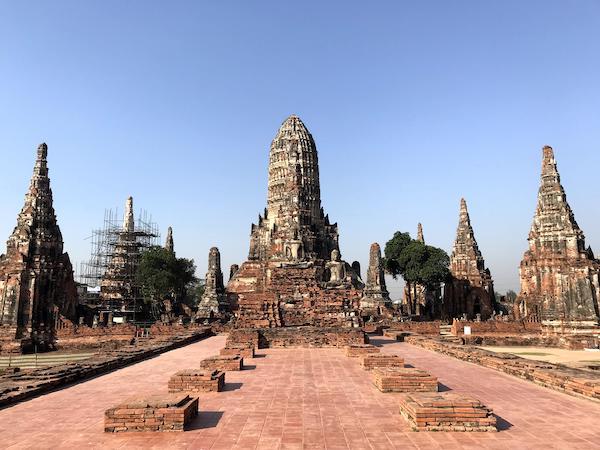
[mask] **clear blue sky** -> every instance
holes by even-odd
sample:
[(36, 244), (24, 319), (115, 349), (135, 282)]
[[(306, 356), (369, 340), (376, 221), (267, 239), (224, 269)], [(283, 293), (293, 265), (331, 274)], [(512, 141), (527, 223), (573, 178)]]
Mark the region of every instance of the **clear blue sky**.
[(600, 252), (600, 214), (597, 201), (600, 134), (600, 2), (595, 0), (485, 1), (188, 1), (54, 1), (0, 2), (0, 240), (5, 240), (12, 230), (28, 184), (37, 144), (47, 141), (55, 205), (67, 250), (76, 264), (89, 256), (89, 232), (102, 224), (104, 208), (122, 207), (127, 195), (134, 195), (135, 207), (150, 210), (165, 236), (167, 226), (173, 225), (177, 255), (196, 259), (199, 275), (205, 272), (209, 247), (220, 247), (224, 269), (247, 256), (250, 226), (266, 203), (268, 146), (281, 122), (293, 112), (309, 126), (319, 149), (323, 206), (340, 228), (341, 253), (347, 261), (359, 259), (366, 270), (370, 242), (385, 243), (397, 229), (415, 234), (417, 222), (422, 221), (427, 242), (450, 251), (455, 236), (460, 196), (467, 199), (478, 243), (500, 291), (518, 288), (518, 270), (536, 202), (542, 145), (553, 145), (571, 206), (590, 244)]

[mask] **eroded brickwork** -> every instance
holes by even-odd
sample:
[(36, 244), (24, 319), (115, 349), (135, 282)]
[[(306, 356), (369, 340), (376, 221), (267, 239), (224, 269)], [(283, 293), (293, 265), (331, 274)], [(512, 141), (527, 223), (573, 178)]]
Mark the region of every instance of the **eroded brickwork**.
[(567, 201), (565, 192), (561, 183), (552, 147), (545, 146), (543, 150), (541, 184), (538, 194), (537, 207), (528, 239), (530, 248), (525, 252), (520, 268), (521, 293), (517, 302), (520, 307), (515, 309), (515, 315), (532, 316), (539, 320), (557, 320), (598, 322), (600, 315), (598, 300), (600, 293), (599, 279), (600, 263), (596, 260), (590, 247), (586, 248), (584, 235), (575, 220), (574, 215)]
[(53, 206), (53, 197), (48, 174), (46, 144), (42, 144), (38, 147), (36, 161), (29, 189), (25, 197), (25, 203), (17, 218), (17, 225), (8, 240), (6, 254), (0, 256), (0, 324), (5, 330), (14, 328), (15, 332), (12, 337), (21, 340), (24, 344), (53, 345), (55, 324), (60, 315), (74, 320), (77, 306), (77, 293), (73, 277), (73, 270), (68, 254), (63, 251), (63, 240)]
[(228, 300), (237, 317), (236, 326), (257, 328), (306, 325), (325, 326), (359, 326), (358, 310), (362, 285), (357, 275), (350, 265), (340, 259), (337, 224), (332, 224), (321, 206), (317, 150), (312, 136), (298, 117), (290, 116), (282, 125), (271, 145), (270, 151), (267, 208), (256, 224), (252, 224), (249, 257), (233, 275), (227, 287)]
[(461, 198), (459, 222), (456, 239), (451, 256), (450, 270), (452, 277), (451, 282), (446, 283), (444, 289), (444, 313), (448, 319), (465, 316), (470, 319), (476, 318), (487, 319), (493, 315), (495, 303), (493, 281), (489, 270), (485, 266), (485, 262), (475, 238), (465, 200)]
[(229, 310), (229, 305), (226, 300), (221, 263), (220, 253), (218, 248), (214, 247), (209, 250), (208, 269), (205, 279), (205, 289), (198, 305), (197, 318), (209, 318), (217, 316)]

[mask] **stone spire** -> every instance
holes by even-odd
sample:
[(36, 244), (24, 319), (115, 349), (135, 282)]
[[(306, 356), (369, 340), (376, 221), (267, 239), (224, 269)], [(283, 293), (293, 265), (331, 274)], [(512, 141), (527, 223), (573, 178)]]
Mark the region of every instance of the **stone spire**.
[(457, 230), (457, 234), (450, 260), (450, 269), (454, 282), (445, 284), (444, 301), (447, 313), (452, 318), (459, 317), (465, 314), (470, 318), (474, 318), (479, 313), (484, 320), (491, 316), (494, 310), (495, 302), (493, 287), (493, 283), (490, 272), (485, 266), (485, 262), (475, 238), (468, 211), (466, 200), (462, 198), (460, 204), (459, 224)]
[(208, 263), (208, 268), (205, 279), (205, 289), (199, 303), (197, 317), (200, 318), (211, 318), (220, 313), (225, 312), (228, 308), (227, 302), (225, 296), (225, 291), (221, 266), (221, 262), (220, 253), (217, 247), (212, 247), (209, 252)]
[(126, 202), (124, 221), (123, 227), (126, 232), (133, 233), (135, 228), (135, 225), (133, 209), (133, 199), (130, 195)]
[(385, 305), (389, 305), (391, 301), (386, 286), (383, 263), (381, 255), (381, 250), (378, 243), (373, 243), (370, 248), (369, 257), (369, 264), (367, 272), (367, 278), (363, 298), (361, 301), (361, 307), (369, 307)]
[(574, 217), (561, 182), (552, 148), (546, 145), (542, 150), (541, 184), (538, 193), (537, 206), (528, 239), (529, 249), (525, 254), (520, 267), (521, 291), (520, 299), (523, 303), (523, 314), (539, 319), (547, 320), (599, 321), (598, 299), (600, 295), (598, 276), (600, 265), (594, 258), (593, 253), (585, 244), (585, 238)]
[(456, 238), (451, 257), (451, 269), (453, 273), (462, 278), (466, 278), (485, 269), (485, 263), (475, 238), (468, 211), (465, 199), (461, 197), (460, 206), (460, 212)]
[(167, 235), (165, 245), (165, 249), (170, 252), (174, 254), (175, 254), (174, 248), (173, 231), (171, 226), (169, 226), (167, 231)]
[(275, 259), (289, 261), (300, 261), (317, 258), (325, 260), (330, 259), (331, 252), (338, 249), (338, 238), (337, 225), (330, 223), (321, 206), (317, 149), (312, 136), (302, 121), (293, 114), (285, 120), (276, 135), (270, 146), (267, 207), (263, 216), (259, 216), (257, 224), (252, 225), (249, 259), (254, 260)]
[(416, 240), (420, 242), (425, 243), (423, 231), (422, 224), (420, 223), (418, 223), (417, 232), (417, 238)]
[(535, 252), (550, 250), (553, 255), (557, 245), (566, 258), (577, 259), (586, 251), (584, 234), (575, 220), (574, 215), (567, 201), (564, 189), (560, 182), (560, 176), (558, 172), (553, 150), (550, 146), (545, 146), (543, 150), (541, 184), (538, 194), (538, 200), (536, 210), (528, 239), (530, 250)]
[(70, 319), (74, 319), (77, 297), (69, 255), (63, 252), (63, 242), (53, 206), (53, 198), (47, 166), (48, 146), (44, 143), (38, 146), (36, 160), (29, 188), (25, 198), (25, 203), (17, 218), (17, 224), (7, 243), (7, 253), (0, 258), (0, 324), (17, 326), (16, 337), (30, 339), (35, 342), (49, 339), (47, 332), (51, 332), (58, 313)]

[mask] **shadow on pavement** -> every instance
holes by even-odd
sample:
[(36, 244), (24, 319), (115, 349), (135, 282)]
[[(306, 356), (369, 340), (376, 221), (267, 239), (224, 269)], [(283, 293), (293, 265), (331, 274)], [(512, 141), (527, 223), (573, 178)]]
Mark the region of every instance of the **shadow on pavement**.
[(220, 420), (224, 413), (221, 411), (199, 411), (198, 415), (192, 422), (187, 429), (190, 430), (195, 430), (209, 428), (213, 428), (217, 426)]

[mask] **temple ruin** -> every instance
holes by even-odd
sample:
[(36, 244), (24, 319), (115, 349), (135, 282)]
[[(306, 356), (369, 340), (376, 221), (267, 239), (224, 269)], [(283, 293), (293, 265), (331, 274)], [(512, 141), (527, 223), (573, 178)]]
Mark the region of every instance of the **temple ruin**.
[(221, 267), (221, 258), (218, 248), (212, 247), (209, 252), (208, 263), (208, 268), (205, 279), (204, 291), (202, 296), (198, 305), (197, 318), (202, 319), (206, 319), (221, 316), (229, 311), (229, 305), (226, 298), (222, 272)]
[(444, 298), (443, 313), (448, 319), (460, 317), (465, 317), (469, 319), (474, 319), (478, 318), (486, 320), (493, 315), (495, 306), (495, 297), (491, 273), (485, 266), (485, 262), (475, 238), (465, 199), (463, 198), (460, 203), (460, 213), (457, 234), (450, 260), (451, 281), (446, 283), (444, 289)]
[(122, 221), (118, 218), (118, 211), (105, 211), (104, 228), (94, 231), (92, 237), (92, 253), (90, 261), (82, 265), (82, 274), (81, 279), (88, 287), (100, 289), (98, 303), (87, 305), (95, 311), (96, 318), (94, 322), (107, 325), (136, 319), (136, 314), (141, 311), (144, 300), (139, 283), (136, 279), (136, 272), (143, 252), (153, 246), (158, 245), (160, 236), (157, 225), (152, 222), (145, 211), (141, 211), (136, 221), (134, 217), (133, 204), (133, 198), (129, 197), (126, 202), (124, 215)]
[(598, 300), (600, 296), (599, 278), (600, 262), (596, 260), (590, 247), (586, 247), (584, 234), (575, 220), (574, 215), (567, 201), (565, 192), (561, 183), (552, 147), (544, 146), (543, 153), (541, 179), (536, 210), (528, 238), (529, 248), (525, 253), (520, 266), (520, 276), (521, 292), (518, 299), (519, 307), (517, 313), (532, 320), (553, 321), (574, 321), (598, 323), (600, 316)]
[(169, 226), (167, 231), (167, 235), (165, 243), (165, 249), (174, 255), (175, 255), (174, 244), (173, 235), (173, 231), (172, 227)]
[(264, 327), (276, 327), (296, 325), (347, 326), (358, 325), (359, 320), (357, 312), (362, 294), (362, 284), (351, 266), (342, 260), (339, 249), (337, 224), (330, 222), (321, 205), (317, 149), (312, 136), (299, 118), (293, 115), (284, 121), (270, 147), (267, 207), (257, 223), (252, 225), (248, 261), (244, 262), (227, 286), (228, 299), (237, 316), (237, 326)]
[(369, 264), (367, 272), (367, 279), (360, 305), (364, 315), (364, 311), (375, 310), (379, 313), (383, 307), (391, 307), (391, 301), (389, 293), (386, 286), (384, 270), (380, 247), (378, 243), (374, 243), (370, 245)]
[(21, 342), (22, 347), (34, 346), (39, 349), (54, 345), (55, 322), (62, 316), (75, 321), (78, 298), (69, 255), (63, 251), (63, 240), (53, 206), (53, 197), (48, 174), (47, 159), (48, 146), (44, 143), (37, 147), (37, 156), (28, 192), (26, 193), (24, 205), (17, 218), (17, 224), (7, 242), (7, 252), (0, 257), (0, 328), (4, 339), (15, 339)]

